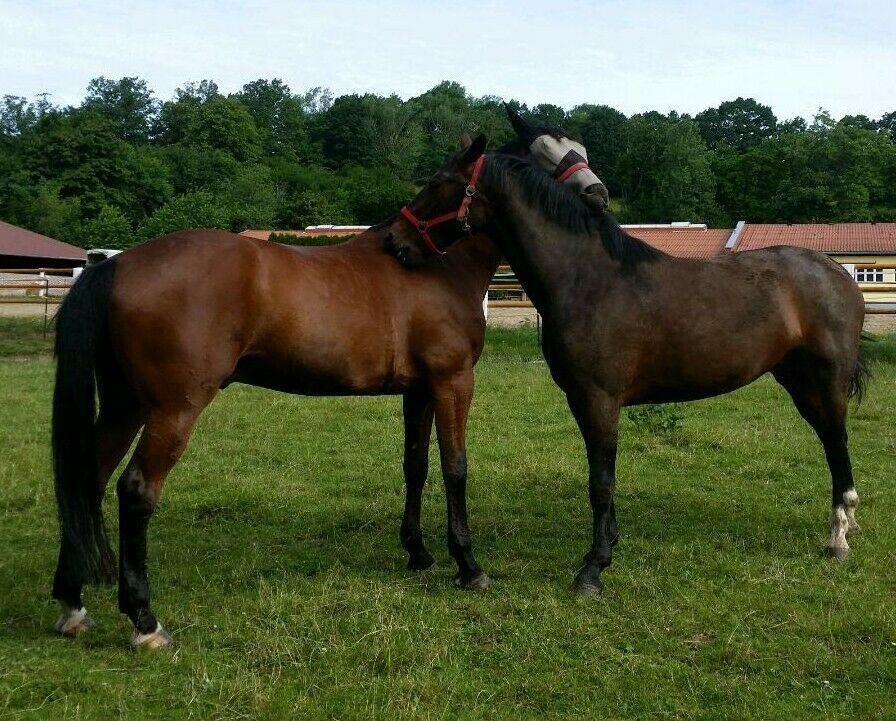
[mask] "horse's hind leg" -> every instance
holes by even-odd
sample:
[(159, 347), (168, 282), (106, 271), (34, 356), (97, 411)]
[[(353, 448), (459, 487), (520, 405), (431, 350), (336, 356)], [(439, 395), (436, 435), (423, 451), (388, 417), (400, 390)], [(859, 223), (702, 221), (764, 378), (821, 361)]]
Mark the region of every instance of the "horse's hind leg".
[(158, 622), (150, 607), (150, 595), (146, 564), (147, 548), (147, 528), (161, 493), (164, 480), (185, 449), (195, 421), (205, 404), (173, 409), (153, 409), (148, 415), (145, 426), (134, 454), (118, 481), (120, 549), (119, 590), (119, 609), (130, 618), (135, 628), (132, 644), (136, 648), (159, 648), (171, 644), (171, 638)]
[(423, 541), (420, 522), (422, 495), (428, 472), (429, 448), (434, 413), (432, 399), (424, 391), (411, 391), (403, 396), (404, 430), (404, 457), (403, 468), (406, 491), (405, 504), (400, 533), (401, 544), (409, 554), (408, 566), (409, 570), (426, 570), (434, 564), (435, 560), (426, 548)]
[(855, 519), (855, 511), (859, 498), (854, 486), (845, 422), (848, 405), (848, 378), (837, 372), (835, 364), (801, 352), (774, 370), (775, 377), (788, 391), (802, 417), (812, 426), (823, 445), (832, 480), (832, 510), (830, 518), (830, 533), (825, 550), (828, 555), (842, 560), (849, 554), (847, 535), (859, 529)]
[[(99, 387), (100, 409), (95, 425), (95, 435), (97, 462), (97, 479), (100, 495), (104, 492), (110, 476), (124, 457), (134, 440), (141, 424), (139, 408), (128, 388), (122, 387), (111, 388), (101, 377)], [(82, 588), (66, 588), (59, 599), (61, 614), (55, 626), (56, 632), (71, 637), (78, 637), (94, 624), (84, 608), (81, 596)], [(57, 578), (62, 576), (57, 572)]]

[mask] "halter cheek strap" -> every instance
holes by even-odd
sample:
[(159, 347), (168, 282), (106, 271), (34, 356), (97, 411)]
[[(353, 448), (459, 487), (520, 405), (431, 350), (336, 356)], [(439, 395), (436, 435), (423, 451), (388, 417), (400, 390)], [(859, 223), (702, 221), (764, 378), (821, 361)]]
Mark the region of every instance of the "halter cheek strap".
[(485, 160), (485, 154), (479, 156), (474, 165), (470, 180), (465, 190), (464, 196), (457, 211), (449, 212), (427, 220), (420, 219), (412, 212), (408, 206), (404, 206), (400, 212), (405, 219), (414, 226), (423, 239), (430, 251), (439, 255), (444, 255), (446, 251), (440, 249), (429, 234), (429, 229), (452, 220), (456, 220), (461, 223), (464, 232), (468, 233), (471, 229), (469, 223), (469, 207), (477, 191), (477, 185)]

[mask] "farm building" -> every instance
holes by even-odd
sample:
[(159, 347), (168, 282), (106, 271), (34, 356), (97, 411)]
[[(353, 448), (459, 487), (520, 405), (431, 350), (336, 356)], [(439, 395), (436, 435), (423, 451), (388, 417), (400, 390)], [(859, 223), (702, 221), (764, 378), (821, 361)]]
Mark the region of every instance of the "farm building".
[(86, 254), (83, 249), (20, 227), (0, 221), (0, 268), (7, 269), (32, 268), (71, 268), (84, 266), (86, 262)]

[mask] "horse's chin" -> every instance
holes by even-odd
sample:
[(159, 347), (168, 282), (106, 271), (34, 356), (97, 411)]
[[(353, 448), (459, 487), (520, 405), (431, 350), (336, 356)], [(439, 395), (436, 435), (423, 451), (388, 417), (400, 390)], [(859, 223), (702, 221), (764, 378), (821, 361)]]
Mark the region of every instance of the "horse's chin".
[(418, 268), (426, 262), (426, 259), (420, 251), (412, 247), (407, 246), (387, 248), (387, 252), (394, 256), (402, 266), (407, 269), (413, 269)]

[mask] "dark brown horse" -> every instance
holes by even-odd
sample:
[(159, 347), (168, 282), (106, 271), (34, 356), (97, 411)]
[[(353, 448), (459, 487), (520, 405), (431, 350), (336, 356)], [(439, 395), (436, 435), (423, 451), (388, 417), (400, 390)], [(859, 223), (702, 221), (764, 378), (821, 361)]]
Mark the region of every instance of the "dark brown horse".
[[(832, 477), (833, 497), (827, 553), (842, 559), (848, 553), (847, 534), (857, 529), (853, 512), (859, 500), (853, 482), (845, 426), (848, 398), (861, 392), (865, 372), (859, 355), (864, 302), (857, 286), (842, 266), (817, 252), (784, 246), (697, 261), (671, 257), (626, 234), (609, 213), (592, 215), (577, 196), (525, 160), (506, 154), (483, 156), (486, 140), (481, 135), (472, 145), (452, 156), (392, 226), (385, 246), (406, 265), (429, 267), (428, 259), (462, 236), (461, 223), (494, 237), (544, 319), (543, 351), (554, 379), (564, 391), (585, 441), (589, 465), (589, 492), (593, 515), (593, 540), (573, 587), (585, 595), (600, 590), (600, 572), (611, 564), (612, 548), (618, 538), (613, 498), (618, 418), (622, 406), (703, 398), (733, 391), (770, 371), (791, 396), (799, 412), (815, 430), (823, 445)], [(457, 211), (458, 221), (427, 228), (424, 221)]]
[(135, 623), (134, 646), (156, 648), (171, 641), (150, 609), (146, 559), (147, 527), (166, 477), (183, 452), (197, 418), (221, 388), (235, 381), (305, 395), (403, 395), (405, 506), (400, 535), (411, 569), (425, 569), (434, 563), (419, 529), (421, 496), (428, 470), (428, 446), (435, 416), (449, 514), (448, 547), (458, 566), (458, 584), (479, 589), (489, 585), (470, 548), (465, 497), (467, 470), (465, 439), (467, 416), (473, 390), (472, 370), (485, 341), (482, 300), (500, 257), (489, 238), (471, 236), (449, 257), (420, 274), (409, 272), (382, 251), (384, 230), (372, 230), (342, 245), (323, 248), (293, 248), (219, 231), (199, 230), (176, 233), (142, 244), (83, 272), (63, 304), (57, 318), (57, 369), (53, 417), (53, 441), (57, 499), (61, 524), (61, 546), (53, 593), (64, 609), (56, 630), (74, 637), (90, 627), (81, 599), (82, 585), (114, 579), (114, 559), (104, 530), (101, 502), (108, 479), (142, 428), (136, 449), (117, 484), (120, 529), (119, 608)]

